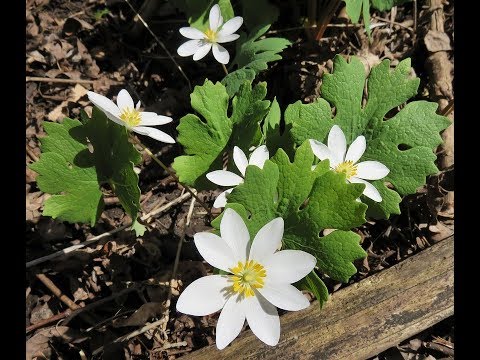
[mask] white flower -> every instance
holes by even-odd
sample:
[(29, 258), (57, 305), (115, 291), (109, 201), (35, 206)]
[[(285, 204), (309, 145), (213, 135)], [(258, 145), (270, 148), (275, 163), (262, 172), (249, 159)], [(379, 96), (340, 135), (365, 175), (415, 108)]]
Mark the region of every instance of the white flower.
[(313, 270), (316, 263), (315, 257), (301, 250), (284, 250), (275, 252), (281, 244), (284, 228), (283, 218), (274, 219), (260, 229), (250, 247), (249, 242), (250, 238), (248, 230), (242, 218), (233, 209), (226, 209), (220, 225), (221, 237), (211, 233), (203, 232), (195, 234), (194, 241), (198, 250), (205, 260), (213, 266), (231, 274), (205, 276), (193, 282), (181, 293), (176, 306), (179, 312), (199, 316), (207, 315), (222, 309), (216, 328), (216, 344), (219, 349), (223, 349), (238, 336), (246, 319), (253, 333), (266, 344), (273, 346), (278, 343), (280, 335), (280, 322), (276, 307), (291, 311), (301, 310), (309, 306), (309, 300), (291, 284), (300, 280)]
[(248, 161), (244, 152), (239, 147), (235, 146), (233, 152), (233, 159), (236, 166), (242, 175), (242, 177), (230, 171), (220, 170), (210, 172), (205, 175), (212, 182), (221, 186), (234, 186), (226, 190), (220, 194), (214, 202), (213, 207), (217, 208), (224, 207), (227, 202), (226, 195), (232, 192), (234, 187), (242, 183), (248, 165), (255, 165), (262, 169), (265, 162), (269, 157), (269, 152), (266, 146), (262, 145), (255, 149), (250, 156)]
[(166, 116), (158, 115), (153, 112), (143, 112), (139, 111), (140, 105), (140, 100), (134, 107), (134, 102), (127, 90), (123, 89), (117, 94), (117, 104), (104, 96), (88, 90), (88, 98), (93, 104), (106, 114), (109, 119), (120, 125), (124, 126), (128, 129), (140, 134), (145, 135), (162, 142), (167, 143), (175, 143), (175, 141), (170, 135), (150, 126), (163, 125), (169, 123), (174, 119)]
[(346, 139), (344, 134), (339, 126), (335, 125), (331, 129), (328, 136), (328, 147), (322, 143), (316, 140), (310, 139), (310, 145), (315, 155), (321, 160), (329, 159), (330, 167), (337, 172), (345, 174), (347, 181), (354, 183), (360, 183), (365, 184), (365, 189), (362, 194), (377, 202), (382, 202), (382, 197), (376, 188), (365, 180), (378, 180), (383, 178), (388, 175), (389, 169), (383, 164), (377, 161), (365, 161), (357, 163), (364, 153), (366, 149), (366, 141), (364, 136), (359, 136), (355, 139), (347, 150)]
[(201, 60), (212, 49), (214, 57), (219, 63), (226, 64), (229, 62), (230, 56), (227, 50), (219, 44), (233, 41), (239, 38), (239, 34), (234, 34), (241, 26), (243, 22), (243, 18), (239, 16), (233, 18), (229, 20), (224, 24), (219, 5), (217, 4), (211, 8), (209, 15), (209, 28), (204, 32), (192, 27), (184, 27), (179, 29), (179, 32), (185, 37), (192, 40), (187, 41), (180, 46), (177, 51), (179, 55), (184, 57), (193, 55), (193, 61)]

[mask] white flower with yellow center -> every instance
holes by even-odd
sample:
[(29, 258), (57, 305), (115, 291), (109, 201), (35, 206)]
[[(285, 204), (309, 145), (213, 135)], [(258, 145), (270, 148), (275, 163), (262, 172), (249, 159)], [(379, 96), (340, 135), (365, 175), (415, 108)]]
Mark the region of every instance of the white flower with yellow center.
[(316, 156), (321, 160), (329, 159), (330, 166), (334, 171), (345, 174), (347, 182), (356, 183), (361, 183), (365, 185), (365, 189), (362, 194), (376, 202), (381, 202), (382, 198), (377, 189), (370, 183), (365, 180), (378, 180), (383, 178), (388, 175), (389, 169), (383, 164), (377, 161), (365, 161), (357, 163), (364, 153), (366, 149), (366, 140), (364, 136), (359, 136), (355, 139), (347, 150), (346, 138), (343, 132), (339, 126), (335, 125), (331, 129), (328, 136), (328, 146), (316, 140), (311, 139), (309, 140), (312, 150)]
[(193, 55), (193, 61), (201, 60), (212, 49), (215, 59), (222, 64), (228, 64), (230, 56), (227, 50), (219, 44), (233, 41), (239, 38), (239, 34), (234, 34), (241, 26), (243, 22), (243, 18), (239, 16), (233, 18), (229, 20), (224, 24), (219, 5), (217, 4), (211, 8), (209, 15), (209, 28), (204, 32), (192, 27), (184, 27), (179, 29), (179, 32), (185, 37), (192, 40), (185, 42), (178, 48), (177, 52), (180, 56), (185, 57)]
[(198, 316), (208, 315), (222, 309), (216, 328), (216, 344), (219, 349), (223, 349), (238, 336), (246, 319), (254, 335), (267, 344), (273, 346), (278, 343), (280, 335), (280, 322), (276, 307), (291, 311), (301, 310), (309, 306), (309, 301), (300, 291), (291, 284), (300, 280), (313, 270), (316, 263), (315, 257), (301, 250), (284, 250), (275, 252), (281, 245), (284, 228), (283, 218), (277, 218), (269, 222), (259, 230), (250, 247), (248, 230), (242, 218), (233, 209), (226, 209), (220, 224), (221, 237), (211, 233), (203, 232), (195, 234), (194, 241), (199, 252), (209, 264), (230, 274), (227, 275), (212, 275), (203, 277), (193, 282), (181, 293), (176, 306), (178, 311), (187, 314)]
[(104, 113), (111, 120), (118, 124), (126, 127), (127, 129), (165, 143), (175, 143), (175, 140), (169, 135), (151, 126), (163, 125), (171, 122), (173, 119), (166, 116), (159, 115), (153, 112), (143, 112), (139, 111), (140, 105), (140, 100), (134, 107), (134, 102), (127, 90), (123, 89), (117, 94), (117, 104), (104, 96), (91, 91), (87, 93), (89, 100)]
[[(269, 152), (266, 146), (262, 145), (255, 149), (250, 156), (248, 161), (244, 152), (239, 147), (235, 146), (233, 152), (233, 159), (236, 166), (242, 176), (240, 176), (230, 171), (220, 170), (213, 171), (206, 174), (207, 179), (216, 184), (222, 186), (236, 186), (242, 183), (248, 165), (254, 165), (263, 168), (264, 163), (269, 157)], [(232, 192), (234, 188), (229, 188), (220, 194), (214, 202), (213, 207), (217, 208), (224, 207), (227, 202), (226, 195)]]

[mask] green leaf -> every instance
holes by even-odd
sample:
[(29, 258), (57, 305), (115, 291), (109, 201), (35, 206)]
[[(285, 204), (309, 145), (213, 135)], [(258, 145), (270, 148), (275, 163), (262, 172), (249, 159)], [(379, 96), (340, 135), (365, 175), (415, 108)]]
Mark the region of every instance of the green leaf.
[(291, 137), (291, 124), (285, 122), (284, 131), (281, 130), (281, 110), (275, 97), (271, 105), (262, 127), (263, 141), (271, 153), (276, 153), (279, 148), (282, 148), (288, 155), (293, 157), (294, 151), (293, 147), (294, 143)]
[(404, 4), (405, 3), (413, 1), (411, 0), (371, 0), (371, 6), (380, 11), (386, 11), (391, 10), (392, 7)]
[(279, 11), (277, 7), (269, 2), (268, 0), (243, 0), (241, 4), (242, 6), (242, 13), (244, 20), (245, 26), (249, 29), (254, 29), (255, 27), (274, 23), (277, 19), (279, 15)]
[(358, 23), (360, 16), (362, 8), (362, 6), (365, 0), (345, 0), (346, 6), (346, 11), (348, 15), (353, 23)]
[[(87, 166), (79, 164), (78, 154), (88, 150), (84, 137), (77, 139), (70, 134), (76, 130), (83, 130), (82, 124), (76, 120), (65, 118), (62, 124), (44, 122), (44, 128), (48, 136), (41, 140), (42, 153), (38, 161), (30, 165), (30, 168), (38, 173), (37, 180), (38, 187), (44, 192), (53, 195), (45, 201), (43, 215), (58, 218), (63, 221), (89, 223), (93, 226), (99, 218), (103, 208), (102, 193), (99, 187), (96, 170), (93, 165)], [(89, 157), (86, 161), (92, 163)]]
[(146, 227), (142, 224), (138, 222), (138, 219), (134, 221), (130, 229), (136, 232), (136, 236), (143, 236), (146, 230)]
[(329, 296), (327, 287), (324, 283), (316, 273), (317, 272), (313, 271), (304, 278), (295, 284), (299, 289), (304, 290), (311, 291), (319, 302), (320, 310), (327, 301)]
[(173, 4), (187, 15), (190, 26), (205, 32), (209, 27), (209, 14), (212, 7), (218, 3), (223, 18), (225, 22), (234, 17), (233, 9), (230, 0), (218, 0), (220, 1), (212, 0), (172, 0)]
[[(253, 166), (247, 167), (244, 183), (237, 186), (228, 197), (227, 207), (236, 210), (245, 220), (252, 239), (262, 226), (276, 217), (282, 217), (285, 222), (285, 229), (282, 248), (303, 250), (317, 257), (317, 265), (321, 271), (334, 279), (345, 282), (356, 272), (353, 261), (367, 256), (359, 244), (360, 236), (348, 230), (364, 223), (366, 205), (356, 201), (364, 189), (364, 184), (347, 184), (344, 174), (338, 174), (330, 170), (328, 161), (322, 161), (312, 172), (311, 168), (314, 158), (313, 153), (307, 141), (297, 149), (293, 163), (289, 159), (286, 153), (280, 148), (271, 160), (265, 162), (263, 169)], [(338, 229), (325, 236), (319, 236), (324, 229)], [(221, 216), (211, 223), (218, 229)]]
[(266, 83), (259, 83), (252, 88), (251, 83), (246, 82), (240, 88), (238, 93), (232, 100), (232, 115), (228, 117), (229, 98), (225, 88), (221, 83), (214, 84), (207, 79), (203, 86), (196, 86), (191, 96), (191, 106), (204, 120), (193, 114), (188, 114), (181, 119), (178, 128), (178, 142), (183, 145), (186, 155), (180, 156), (175, 159), (173, 166), (178, 175), (181, 182), (200, 188), (210, 188), (214, 185), (204, 178), (205, 173), (222, 168), (222, 156), (225, 151), (231, 153), (234, 146), (239, 146), (245, 153), (251, 145), (258, 145), (261, 136), (259, 124), (267, 113), (270, 104), (268, 100), (263, 100), (266, 94)]
[[(138, 176), (133, 169), (133, 165), (141, 162), (141, 156), (128, 141), (128, 135), (126, 129), (107, 119), (103, 112), (94, 107), (92, 118), (84, 124), (76, 120), (66, 118), (62, 124), (52, 123), (45, 123), (44, 128), (48, 135), (41, 140), (42, 154), (39, 161), (31, 165), (32, 169), (39, 173), (37, 184), (41, 190), (52, 195), (45, 203), (44, 210), (44, 215), (70, 222), (85, 222), (94, 225), (98, 219), (102, 211), (104, 203), (100, 186), (108, 183), (133, 221), (136, 220), (139, 207), (140, 190), (138, 186)], [(93, 149), (92, 153), (88, 148), (88, 141)]]
[(228, 74), (222, 81), (227, 88), (230, 97), (236, 93), (245, 79), (253, 79), (259, 72), (268, 68), (268, 63), (279, 60), (282, 58), (279, 54), (282, 50), (292, 43), (285, 38), (269, 38), (259, 39), (270, 29), (270, 24), (264, 26), (256, 27), (248, 36), (243, 32), (237, 42), (236, 56), (233, 61), (231, 67), (237, 65), (238, 69)]
[(256, 74), (255, 70), (246, 68), (244, 68), (232, 72), (227, 75), (223, 78), (221, 82), (226, 88), (227, 93), (229, 97), (233, 97), (237, 92), (242, 84), (246, 81), (252, 82), (255, 78)]
[[(373, 68), (367, 81), (363, 64), (353, 56), (349, 64), (340, 56), (336, 56), (334, 62), (334, 73), (324, 75), (321, 91), (324, 98), (308, 105), (297, 102), (289, 106), (285, 112), (285, 120), (292, 124), (291, 134), (296, 144), (301, 144), (306, 140), (312, 138), (325, 143), (331, 127), (337, 123), (344, 132), (349, 145), (358, 135), (365, 135), (367, 142), (367, 149), (361, 160), (374, 160), (383, 162), (391, 171), (383, 180), (372, 182), (382, 195), (383, 201), (379, 204), (363, 199), (372, 208), (367, 214), (376, 218), (387, 218), (392, 214), (400, 214), (399, 203), (402, 196), (413, 193), (425, 183), (426, 177), (438, 171), (434, 163), (436, 157), (432, 150), (438, 146), (442, 140), (439, 133), (451, 123), (447, 118), (436, 114), (437, 104), (424, 101), (417, 101), (409, 103), (392, 118), (385, 121), (387, 113), (403, 104), (418, 92), (419, 78), (410, 78), (410, 58), (400, 62), (394, 70), (390, 70), (390, 63), (387, 59)], [(365, 106), (362, 105), (366, 80), (368, 98)], [(395, 190), (388, 189), (383, 182), (390, 182)], [(331, 106), (335, 106), (336, 114), (332, 116)]]
[(360, 14), (362, 14), (364, 20), (365, 30), (370, 38), (370, 0), (344, 0), (346, 3), (346, 11), (348, 15), (354, 24), (359, 22)]

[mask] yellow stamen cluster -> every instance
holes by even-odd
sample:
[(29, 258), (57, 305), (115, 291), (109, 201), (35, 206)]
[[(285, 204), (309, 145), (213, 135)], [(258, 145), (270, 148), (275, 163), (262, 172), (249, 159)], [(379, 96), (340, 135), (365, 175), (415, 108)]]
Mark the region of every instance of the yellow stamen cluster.
[(264, 280), (266, 276), (266, 271), (264, 267), (260, 264), (253, 260), (249, 260), (244, 263), (239, 261), (236, 267), (229, 270), (235, 275), (230, 276), (233, 281), (233, 291), (241, 295), (244, 294), (245, 298), (246, 297), (254, 296), (254, 289), (258, 289), (264, 287)]
[(217, 36), (217, 35), (216, 31), (210, 30), (212, 29), (207, 29), (204, 33), (206, 37), (206, 40), (212, 43), (216, 42)]
[(139, 125), (141, 121), (141, 116), (139, 111), (135, 109), (131, 108), (124, 108), (119, 117), (122, 120), (130, 127), (134, 127)]
[(354, 165), (353, 161), (346, 161), (341, 163), (335, 167), (335, 171), (339, 173), (343, 173), (346, 174), (346, 178), (348, 179), (356, 175), (357, 173), (357, 167), (358, 166)]

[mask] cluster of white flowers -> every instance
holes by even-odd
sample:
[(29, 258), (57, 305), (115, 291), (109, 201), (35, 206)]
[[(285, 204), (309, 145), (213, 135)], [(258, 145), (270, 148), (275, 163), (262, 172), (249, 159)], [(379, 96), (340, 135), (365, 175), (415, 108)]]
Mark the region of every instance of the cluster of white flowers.
[[(249, 232), (242, 218), (233, 209), (225, 209), (220, 226), (221, 237), (207, 232), (196, 233), (193, 240), (199, 252), (209, 264), (228, 273), (228, 275), (209, 275), (196, 280), (183, 291), (177, 302), (177, 310), (183, 313), (200, 316), (207, 315), (221, 310), (216, 329), (216, 345), (222, 350), (238, 336), (246, 320), (254, 334), (265, 343), (272, 346), (278, 344), (280, 333), (280, 325), (277, 308), (293, 311), (304, 309), (310, 305), (308, 299), (291, 284), (300, 280), (313, 270), (316, 263), (316, 258), (305, 252), (297, 250), (281, 250), (284, 225), (283, 218), (277, 218), (262, 227), (251, 242)], [(320, 160), (328, 159), (332, 170), (345, 174), (347, 182), (365, 184), (364, 195), (377, 202), (383, 201), (380, 193), (368, 180), (380, 180), (389, 174), (389, 168), (377, 161), (359, 161), (366, 149), (365, 136), (357, 136), (348, 149), (345, 135), (337, 124), (330, 131), (328, 137), (328, 146), (314, 139), (310, 139), (311, 149)], [(204, 32), (192, 27), (181, 28), (179, 32), (190, 40), (181, 45), (177, 51), (180, 56), (192, 56), (195, 61), (203, 58), (211, 49), (216, 60), (226, 65), (230, 58), (228, 51), (219, 44), (236, 40), (240, 36), (235, 33), (243, 23), (242, 17), (235, 17), (224, 23), (219, 6), (214, 4), (209, 15), (209, 28)], [(140, 111), (140, 101), (136, 104), (124, 88), (117, 95), (116, 104), (105, 96), (89, 91), (88, 96), (91, 102), (105, 113), (108, 118), (132, 131), (166, 143), (176, 142), (171, 136), (153, 127), (170, 123), (172, 118), (154, 113)], [(243, 182), (248, 165), (263, 168), (265, 161), (269, 159), (269, 150), (263, 145), (256, 148), (249, 157), (236, 145), (233, 151), (233, 161), (240, 174), (225, 170), (207, 172), (206, 177), (216, 185), (229, 187), (218, 196), (213, 205), (217, 208), (226, 207), (227, 197), (234, 188)]]

